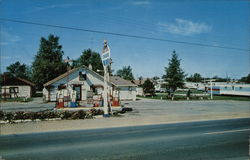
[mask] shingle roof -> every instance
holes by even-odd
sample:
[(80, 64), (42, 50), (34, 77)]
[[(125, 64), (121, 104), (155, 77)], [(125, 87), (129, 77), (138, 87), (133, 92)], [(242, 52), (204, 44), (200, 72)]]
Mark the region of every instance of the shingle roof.
[(116, 85), (117, 86), (136, 86), (136, 85), (129, 81), (122, 78), (118, 76), (111, 76), (110, 79), (110, 81)]
[(35, 84), (25, 79), (23, 79), (18, 77), (16, 78), (22, 81), (27, 84), (32, 85), (30, 86), (35, 86)]
[[(98, 76), (103, 79), (103, 76), (100, 75), (92, 70), (91, 70), (85, 66), (80, 66), (82, 67), (75, 68), (59, 76), (48, 82), (44, 84), (44, 87), (48, 86), (61, 79), (67, 76), (67, 75), (72, 73), (78, 70), (79, 69), (83, 68)], [(118, 86), (137, 86), (129, 81), (125, 80), (120, 77), (116, 76), (110, 76), (110, 81), (113, 85)]]
[(48, 86), (57, 81), (67, 76), (67, 75), (72, 73), (77, 70), (81, 68), (87, 68), (83, 66), (81, 67), (75, 68), (71, 70), (70, 70), (67, 72), (66, 72), (63, 74), (55, 78), (48, 82), (43, 85), (44, 87)]
[(26, 85), (35, 86), (35, 84), (25, 79), (17, 77), (9, 76), (5, 76), (4, 79), (5, 79), (2, 85)]
[(136, 85), (143, 85), (146, 80), (144, 79), (142, 80), (132, 80), (132, 84), (133, 83)]

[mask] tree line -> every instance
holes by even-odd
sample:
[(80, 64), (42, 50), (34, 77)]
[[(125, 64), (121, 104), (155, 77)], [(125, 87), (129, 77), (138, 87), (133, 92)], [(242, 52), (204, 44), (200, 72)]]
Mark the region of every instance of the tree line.
[[(87, 67), (90, 65), (92, 66), (92, 70), (97, 72), (98, 70), (102, 71), (103, 67), (101, 59), (100, 54), (90, 49), (85, 49), (80, 56), (80, 57), (74, 60), (71, 65), (63, 60), (64, 51), (62, 45), (59, 44), (59, 37), (51, 34), (47, 38), (41, 37), (38, 51), (34, 58), (34, 60), (30, 66), (27, 65), (18, 61), (6, 67), (6, 71), (1, 76), (1, 85), (4, 85), (4, 80), (3, 76), (12, 76), (21, 78), (29, 80), (35, 83), (37, 90), (42, 90), (45, 83), (49, 81), (66, 72), (67, 72), (68, 67), (74, 68), (79, 67), (83, 65)], [(132, 72), (132, 68), (129, 66), (124, 66), (122, 69), (118, 70), (116, 75), (128, 80), (133, 80), (134, 78)], [(101, 71), (100, 74), (104, 74)]]
[[(103, 66), (101, 60), (100, 54), (96, 52), (89, 49), (84, 50), (80, 56), (80, 57), (74, 60), (71, 65), (63, 60), (64, 51), (62, 45), (59, 44), (59, 37), (51, 34), (47, 38), (41, 37), (38, 51), (34, 58), (31, 66), (29, 66), (23, 63), (23, 64), (18, 61), (6, 67), (7, 72), (3, 73), (1, 76), (1, 84), (3, 84), (3, 75), (6, 75), (18, 77), (29, 80), (35, 83), (38, 90), (42, 90), (43, 84), (66, 72), (67, 72), (68, 67), (74, 68), (82, 66), (82, 65), (87, 66), (91, 65), (93, 70), (97, 72), (98, 70), (103, 71)], [(167, 83), (167, 88), (173, 92), (178, 88), (182, 88), (184, 85), (184, 80), (194, 82), (201, 82), (205, 79), (198, 73), (196, 73), (188, 77), (180, 66), (181, 61), (178, 57), (178, 55), (174, 50), (170, 59), (167, 67), (165, 67), (165, 73), (162, 77)], [(130, 81), (134, 80), (134, 75), (133, 75), (131, 66), (125, 66), (121, 69), (117, 70), (116, 75)], [(148, 91), (153, 92), (151, 81), (147, 80), (146, 84), (144, 86)], [(242, 82), (250, 83), (250, 73), (245, 77), (243, 77), (239, 80)], [(224, 79), (216, 76), (212, 77), (220, 81), (228, 81), (228, 79)], [(159, 79), (159, 77), (154, 77), (153, 80)]]

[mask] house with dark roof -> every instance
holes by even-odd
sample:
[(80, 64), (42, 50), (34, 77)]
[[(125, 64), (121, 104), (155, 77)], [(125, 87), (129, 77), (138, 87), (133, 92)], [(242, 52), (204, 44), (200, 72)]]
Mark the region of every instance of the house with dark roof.
[(144, 96), (144, 92), (142, 86), (146, 80), (147, 79), (139, 79), (137, 80), (132, 80), (131, 82), (136, 85), (137, 85), (136, 91), (136, 95), (140, 96)]
[(16, 77), (9, 75), (3, 75), (2, 79), (3, 79), (1, 86), (1, 97), (4, 98), (28, 98), (32, 97), (33, 94), (35, 89), (35, 84), (25, 79), (19, 78), (20, 77)]
[[(65, 101), (77, 101), (84, 105), (91, 104), (100, 101), (104, 95), (103, 94), (104, 77), (95, 72), (91, 69), (84, 66), (80, 66), (82, 67), (75, 68), (63, 74), (48, 82), (44, 84), (43, 95), (45, 101), (58, 101), (59, 98)], [(110, 76), (108, 86), (110, 99), (129, 100), (136, 100), (136, 85), (128, 81), (116, 76)]]

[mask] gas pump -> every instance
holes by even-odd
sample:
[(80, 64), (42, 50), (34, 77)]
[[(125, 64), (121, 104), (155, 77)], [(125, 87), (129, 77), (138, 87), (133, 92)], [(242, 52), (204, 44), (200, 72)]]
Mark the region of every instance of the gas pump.
[(57, 91), (57, 103), (56, 108), (64, 108), (64, 100), (62, 91)]
[(70, 107), (74, 107), (72, 108), (77, 107), (76, 96), (76, 92), (74, 89), (71, 93), (71, 98)]

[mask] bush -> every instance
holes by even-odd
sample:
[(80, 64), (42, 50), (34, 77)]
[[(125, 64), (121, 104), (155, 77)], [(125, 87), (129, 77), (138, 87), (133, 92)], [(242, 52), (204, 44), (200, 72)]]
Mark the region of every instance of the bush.
[(71, 113), (68, 111), (63, 111), (65, 112), (61, 112), (60, 117), (62, 119), (69, 119), (71, 117)]
[(24, 112), (22, 111), (18, 111), (20, 112), (15, 112), (14, 115), (13, 119), (15, 120), (19, 120), (20, 119), (21, 120), (25, 119), (24, 114)]
[(12, 122), (14, 117), (14, 113), (10, 112), (7, 112), (4, 117), (4, 120), (6, 120), (10, 122)]
[(4, 112), (2, 111), (0, 111), (0, 120), (4, 120)]
[(92, 116), (99, 115), (103, 115), (104, 113), (104, 111), (99, 109), (98, 110), (94, 109), (91, 109), (90, 112)]
[(82, 110), (80, 110), (79, 112), (78, 110), (79, 118), (80, 119), (84, 119), (86, 116), (86, 112)]
[(26, 114), (28, 118), (26, 119), (36, 120), (34, 119), (39, 119), (38, 113), (40, 112), (27, 112)]
[(96, 115), (103, 114), (103, 111), (99, 109), (98, 110), (94, 109), (90, 111), (89, 110), (89, 114), (85, 111), (81, 110), (73, 112), (67, 111), (57, 112), (51, 111), (45, 110), (47, 111), (33, 112), (25, 112), (21, 111), (15, 112), (6, 112), (0, 111), (0, 120), (2, 120), (12, 122), (15, 120), (19, 120), (32, 119), (30, 120), (40, 119), (42, 120), (54, 118), (69, 119), (79, 119), (92, 118), (92, 115)]

